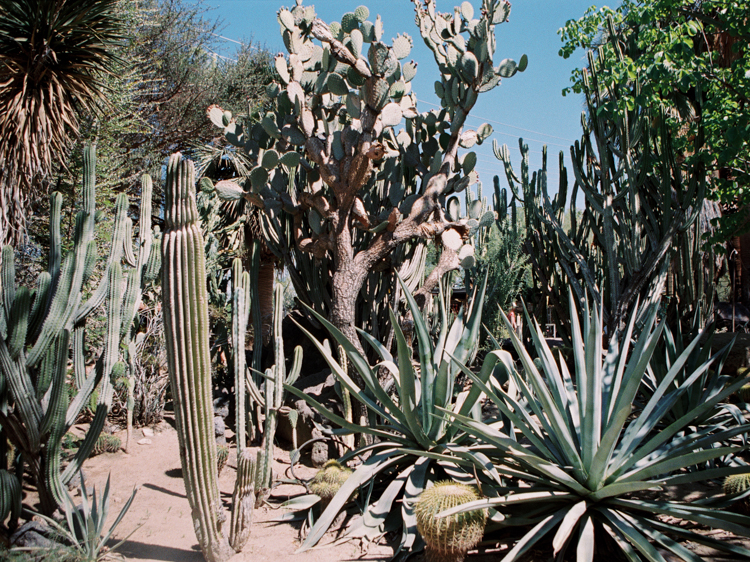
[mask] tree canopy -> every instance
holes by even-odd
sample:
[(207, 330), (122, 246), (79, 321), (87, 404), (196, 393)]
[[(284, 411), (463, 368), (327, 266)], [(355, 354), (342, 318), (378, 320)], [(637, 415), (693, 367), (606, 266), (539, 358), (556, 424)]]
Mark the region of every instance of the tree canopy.
[[(703, 160), (712, 175), (710, 196), (722, 202), (726, 208), (743, 209), (750, 201), (749, 181), (750, 177), (750, 71), (748, 2), (719, 0), (652, 0), (648, 2), (625, 0), (617, 9), (591, 7), (579, 20), (570, 20), (560, 31), (563, 44), (559, 54), (567, 59), (577, 49), (593, 49), (605, 69), (599, 77), (610, 89), (619, 84), (620, 95), (599, 105), (595, 111), (616, 114), (639, 107), (649, 111), (660, 107), (674, 133), (677, 154), (682, 158)], [(722, 218), (715, 239), (720, 240), (750, 228), (747, 212), (738, 212)], [(573, 85), (563, 92), (582, 93), (585, 69), (576, 69), (571, 77)], [(689, 150), (696, 135), (704, 135), (704, 149), (695, 155)], [(602, 39), (611, 34), (618, 35), (618, 47)]]

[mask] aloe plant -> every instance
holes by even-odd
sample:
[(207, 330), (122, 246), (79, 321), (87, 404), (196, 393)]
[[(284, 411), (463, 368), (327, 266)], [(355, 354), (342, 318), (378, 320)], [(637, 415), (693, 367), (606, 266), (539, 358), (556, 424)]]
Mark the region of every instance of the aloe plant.
[[(327, 360), (342, 387), (368, 407), (369, 423), (363, 426), (356, 425), (329, 410), (301, 391), (291, 386), (286, 387), (289, 392), (303, 399), (344, 432), (364, 433), (375, 438), (373, 442), (343, 456), (339, 461), (343, 463), (356, 456), (369, 455), (340, 488), (313, 526), (299, 551), (307, 550), (316, 544), (359, 488), (371, 486), (375, 489), (368, 494), (363, 519), (348, 532), (352, 536), (376, 536), (382, 533), (386, 518), (392, 513), (401, 523), (401, 540), (399, 551), (417, 550), (421, 545), (416, 529), (415, 501), (430, 479), (449, 477), (471, 483), (476, 471), (488, 466), (481, 453), (468, 454), (472, 442), (463, 431), (449, 421), (451, 415), (461, 415), (479, 422), (481, 390), (476, 384), (469, 390), (461, 390), (453, 386), (460, 366), (470, 365), (476, 352), (486, 278), (481, 286), (474, 290), (470, 306), (458, 316), (449, 330), (445, 306), (441, 306), (442, 323), (437, 342), (433, 342), (417, 303), (410, 292), (401, 285), (414, 318), (420, 362), (419, 374), (412, 363), (412, 353), (392, 311), (398, 357), (394, 359), (386, 348), (373, 337), (361, 330), (360, 336), (372, 346), (381, 359), (377, 365), (371, 365), (343, 334), (321, 316), (317, 315), (337, 343), (344, 348), (348, 361), (359, 373), (366, 385), (360, 388), (335, 359), (329, 346), (308, 335)], [(503, 358), (497, 351), (487, 354), (477, 379), (486, 383)], [(378, 372), (385, 368), (394, 382), (395, 393), (392, 397), (379, 385)], [(490, 468), (489, 473), (495, 484), (501, 483), (497, 472)], [(309, 507), (311, 502), (295, 501), (290, 506)]]
[(487, 394), (510, 423), (499, 429), (457, 413), (450, 416), (454, 424), (487, 444), (481, 451), (492, 459), (500, 473), (527, 484), (495, 489), (496, 496), (442, 512), (441, 516), (482, 508), (494, 508), (503, 527), (522, 526), (531, 527), (502, 560), (512, 562), (556, 528), (552, 543), (556, 557), (575, 541), (578, 562), (593, 561), (596, 529), (611, 536), (629, 560), (665, 561), (659, 547), (691, 562), (699, 562), (701, 558), (671, 537), (684, 538), (741, 556), (750, 556), (749, 550), (702, 535), (660, 518), (661, 514), (750, 537), (750, 518), (712, 508), (707, 502), (685, 502), (632, 495), (668, 486), (711, 479), (746, 471), (746, 467), (727, 467), (688, 472), (682, 470), (743, 449), (740, 445), (716, 446), (748, 431), (747, 423), (694, 429), (691, 425), (747, 381), (734, 382), (669, 423), (662, 423), (675, 404), (698, 383), (711, 364), (710, 358), (697, 366), (677, 389), (671, 386), (700, 340), (696, 337), (676, 359), (642, 409), (633, 411), (633, 403), (666, 323), (655, 324), (658, 309), (652, 305), (634, 344), (636, 313), (631, 315), (621, 344), (613, 337), (607, 350), (602, 350), (603, 324), (600, 306), (585, 311), (581, 327), (572, 290), (569, 294), (574, 371), (571, 375), (565, 362), (556, 361), (537, 322), (531, 331), (541, 370), (511, 331), (524, 370), (523, 375), (511, 368), (505, 373), (517, 391), (506, 392), (498, 385), (489, 384), (467, 371), (475, 384)]
[(108, 476), (104, 490), (98, 497), (95, 486), (90, 497), (83, 477), (81, 473), (80, 495), (81, 500), (78, 506), (67, 492), (62, 507), (65, 518), (61, 521), (42, 515), (43, 519), (72, 546), (76, 553), (78, 559), (84, 562), (97, 562), (103, 560), (119, 558), (115, 552), (140, 526), (136, 527), (132, 532), (112, 546), (106, 546), (109, 539), (128, 511), (139, 489), (135, 488), (108, 529), (105, 527), (109, 513), (110, 491), (110, 476)]

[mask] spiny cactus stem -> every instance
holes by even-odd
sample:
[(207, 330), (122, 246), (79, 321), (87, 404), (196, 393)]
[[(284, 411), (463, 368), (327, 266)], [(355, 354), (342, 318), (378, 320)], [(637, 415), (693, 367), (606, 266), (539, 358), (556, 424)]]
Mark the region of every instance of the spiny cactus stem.
[(169, 376), (175, 403), (175, 418), (178, 431), (182, 467), (196, 534), (204, 555), (209, 562), (225, 561), (234, 554), (222, 532), (221, 504), (217, 481), (217, 458), (216, 445), (213, 435), (213, 411), (211, 395), (211, 372), (209, 344), (209, 325), (206, 289), (206, 273), (203, 241), (197, 222), (198, 216), (195, 198), (193, 162), (183, 160), (178, 152), (170, 158), (167, 173), (166, 206), (166, 229), (162, 241), (162, 272), (165, 330), (168, 354)]
[(234, 550), (238, 552), (242, 550), (250, 535), (252, 514), (255, 502), (255, 482), (257, 467), (256, 457), (250, 450), (244, 449), (242, 454), (238, 454), (237, 478), (233, 495), (232, 518), (230, 532), (230, 544)]

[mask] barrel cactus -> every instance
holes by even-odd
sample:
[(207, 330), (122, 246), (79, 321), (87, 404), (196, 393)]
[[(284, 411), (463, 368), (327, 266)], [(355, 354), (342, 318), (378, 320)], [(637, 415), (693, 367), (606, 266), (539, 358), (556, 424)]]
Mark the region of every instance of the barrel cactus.
[(425, 554), (427, 562), (462, 562), (468, 551), (476, 546), (483, 536), (487, 515), (486, 510), (476, 510), (457, 514), (446, 517), (437, 517), (440, 512), (481, 498), (478, 492), (474, 487), (452, 481), (440, 481), (420, 494), (415, 507), (418, 530), (426, 543)]
[(319, 496), (323, 505), (327, 505), (331, 498), (333, 498), (352, 473), (352, 470), (342, 465), (337, 460), (330, 460), (325, 463), (323, 468), (314, 476), (309, 486), (311, 492)]
[(119, 451), (121, 444), (120, 438), (114, 435), (108, 434), (101, 434), (97, 439), (96, 443), (92, 452), (92, 455), (97, 455), (105, 453), (113, 453)]

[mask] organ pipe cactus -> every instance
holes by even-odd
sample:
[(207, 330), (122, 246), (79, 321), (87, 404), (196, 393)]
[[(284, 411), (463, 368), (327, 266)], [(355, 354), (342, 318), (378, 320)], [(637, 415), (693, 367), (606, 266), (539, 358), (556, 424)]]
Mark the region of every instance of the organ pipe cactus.
[[(209, 344), (209, 325), (206, 289), (205, 250), (199, 226), (195, 195), (194, 166), (178, 153), (171, 156), (167, 170), (165, 217), (166, 229), (162, 238), (162, 272), (163, 302), (170, 383), (175, 405), (175, 416), (180, 446), (181, 462), (196, 535), (204, 555), (209, 562), (225, 561), (241, 550), (249, 536), (258, 464), (250, 451), (243, 449), (238, 455), (238, 474), (234, 493), (229, 538), (221, 527), (226, 518), (222, 511), (217, 481), (217, 449), (214, 437)], [(237, 351), (244, 353), (244, 345)], [(238, 443), (245, 438), (239, 435)]]
[[(528, 146), (519, 140), (522, 157), (520, 179), (513, 170), (507, 146), (494, 145), (496, 157), (503, 161), (508, 182), (514, 198), (523, 202), (528, 240), (526, 248), (531, 260), (536, 288), (550, 298), (550, 305), (559, 319), (568, 319), (564, 303), (568, 287), (572, 288), (579, 303), (583, 303), (587, 290), (598, 303), (603, 298), (608, 337), (621, 328), (638, 300), (652, 302), (661, 298), (671, 261), (675, 255), (675, 277), (681, 280), (676, 302), (681, 302), (680, 316), (689, 322), (703, 294), (703, 255), (700, 250), (701, 231), (696, 220), (703, 206), (706, 178), (705, 165), (692, 159), (683, 159), (676, 152), (667, 117), (660, 108), (611, 109), (619, 106), (620, 92), (599, 77), (606, 72), (595, 53), (589, 53), (589, 64), (583, 80), (588, 112), (582, 116), (583, 136), (570, 150), (575, 181), (572, 187), (568, 208), (568, 178), (561, 151), (559, 192), (551, 199), (548, 193), (546, 147), (543, 152), (542, 170), (529, 175)], [(623, 48), (613, 29), (608, 38), (617, 53)], [(702, 147), (702, 135), (692, 138), (691, 151), (698, 154)], [(584, 208), (576, 208), (578, 193), (584, 196)]]
[[(0, 335), (0, 428), (21, 454), (27, 470), (18, 470), (17, 476), (27, 471), (38, 491), (42, 512), (51, 515), (66, 499), (65, 485), (80, 469), (83, 462), (93, 451), (108, 414), (113, 392), (112, 383), (118, 373), (124, 374), (124, 365), (120, 360), (120, 348), (133, 321), (141, 283), (142, 268), (135, 267), (129, 235), (131, 231), (127, 196), (121, 193), (116, 199), (113, 235), (110, 252), (105, 261), (98, 258), (95, 234), (95, 146), (86, 146), (83, 152), (83, 178), (82, 207), (76, 216), (72, 250), (63, 258), (61, 228), (62, 197), (58, 192), (51, 195), (49, 270), (40, 274), (36, 290), (16, 286), (13, 250), (10, 246), (3, 249), (1, 272)], [(96, 397), (93, 418), (88, 431), (72, 461), (63, 469), (60, 463), (62, 439), (85, 406), (91, 403), (92, 396)], [(106, 329), (102, 351), (91, 370), (85, 368), (86, 321), (103, 304), (106, 311)], [(142, 210), (140, 258), (144, 264), (150, 251), (150, 204), (151, 192), (150, 183), (142, 190)], [(68, 392), (68, 365), (72, 349), (74, 395), (70, 401)], [(103, 269), (101, 277), (93, 275), (98, 266)]]
[(282, 413), (287, 415), (290, 420), (296, 422), (295, 416), (297, 412), (284, 405), (285, 385), (292, 385), (299, 376), (302, 364), (302, 349), (299, 345), (295, 349), (292, 369), (287, 373), (285, 364), (284, 347), (282, 334), (283, 306), (283, 288), (282, 284), (276, 284), (274, 294), (273, 333), (274, 344), (275, 364), (265, 372), (264, 393), (257, 387), (249, 373), (246, 379), (246, 383), (255, 402), (261, 405), (264, 410), (263, 450), (262, 463), (258, 468), (259, 488), (256, 492), (258, 496), (256, 502), (257, 506), (269, 493), (272, 481), (273, 444), (278, 422), (278, 415)]
[[(430, 293), (444, 273), (459, 268), (458, 255), (470, 234), (468, 219), (453, 220), (446, 215), (445, 199), (477, 181), (475, 152), (458, 153), (486, 139), (493, 129), (487, 124), (470, 131), (464, 124), (479, 95), (526, 67), (526, 56), (517, 63), (507, 58), (494, 67), (495, 26), (507, 20), (511, 4), (504, 0), (483, 0), (480, 11), (465, 2), (449, 16), (436, 12), (436, 2), (413, 2), (420, 35), (435, 56), (440, 73), (436, 87), (441, 109), (419, 113), (412, 87), (417, 63), (407, 61), (413, 41), (402, 33), (386, 44), (381, 17), (371, 19), (368, 8), (361, 6), (330, 25), (317, 18), (313, 6), (298, 5), (278, 11), (278, 20), (288, 56), (278, 55), (275, 60), (278, 79), (268, 88), (272, 108), (255, 123), (243, 123), (218, 106), (209, 107), (208, 116), (223, 132), (228, 142), (245, 151), (252, 167), (247, 177), (218, 183), (217, 192), (226, 198), (243, 198), (263, 210), (263, 230), (270, 249), (286, 264), (299, 299), (333, 323), (362, 352), (356, 326), (389, 345), (394, 334), (389, 315), (403, 295), (394, 275), (399, 272), (418, 301)], [(443, 256), (434, 271), (423, 281), (426, 242), (440, 245)]]

